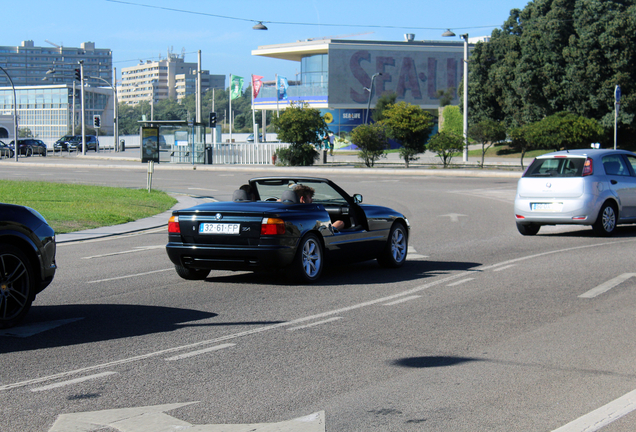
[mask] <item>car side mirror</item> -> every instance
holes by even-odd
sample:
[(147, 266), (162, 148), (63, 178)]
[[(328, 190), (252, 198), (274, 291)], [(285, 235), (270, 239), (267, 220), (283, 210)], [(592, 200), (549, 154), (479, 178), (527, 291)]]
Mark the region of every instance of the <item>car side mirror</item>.
[(359, 204), (363, 202), (363, 196), (360, 194), (354, 194), (353, 197), (354, 202), (357, 204)]

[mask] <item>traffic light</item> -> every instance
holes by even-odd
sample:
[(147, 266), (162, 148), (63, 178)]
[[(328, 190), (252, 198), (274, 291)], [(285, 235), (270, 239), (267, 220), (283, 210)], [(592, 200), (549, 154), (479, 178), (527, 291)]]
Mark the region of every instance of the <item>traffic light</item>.
[(93, 117), (94, 123), (94, 128), (99, 129), (101, 124), (101, 120), (100, 115), (94, 115), (94, 119)]
[(77, 81), (81, 81), (81, 73), (80, 69), (75, 69), (75, 78)]
[(209, 117), (209, 127), (212, 128), (216, 127), (216, 120), (217, 122), (216, 116), (216, 112), (210, 112)]

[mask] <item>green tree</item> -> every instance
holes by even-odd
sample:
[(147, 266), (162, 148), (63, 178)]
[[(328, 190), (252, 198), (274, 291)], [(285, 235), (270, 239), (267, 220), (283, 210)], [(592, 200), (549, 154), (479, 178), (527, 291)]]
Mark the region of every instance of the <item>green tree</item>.
[(444, 107), (450, 105), (455, 94), (456, 90), (454, 87), (450, 87), (445, 90), (438, 90), (436, 95), (439, 99), (439, 103), (440, 107)]
[(445, 106), (442, 112), (443, 121), (440, 130), (447, 131), (459, 136), (463, 136), (463, 116), (460, 110), (459, 106), (447, 105), (449, 106)]
[(447, 131), (442, 131), (432, 137), (428, 144), (428, 149), (438, 155), (442, 161), (445, 169), (451, 162), (453, 155), (463, 151), (463, 138)]
[(379, 97), (374, 109), (373, 110), (371, 117), (374, 122), (380, 122), (384, 117), (384, 111), (391, 105), (395, 104), (398, 95), (394, 92), (385, 92)]
[(357, 146), (360, 150), (358, 154), (359, 158), (362, 159), (367, 167), (373, 167), (375, 162), (382, 157), (386, 157), (384, 152), (388, 147), (388, 138), (386, 134), (385, 126), (379, 123), (375, 123), (368, 125), (360, 125), (351, 131), (351, 142)]
[(561, 112), (545, 118), (538, 122), (527, 126), (526, 134), (526, 138), (534, 147), (548, 150), (556, 150), (578, 148), (588, 148), (592, 142), (596, 142), (602, 134), (603, 130), (599, 123), (595, 120), (588, 119), (571, 113)]
[(409, 162), (417, 160), (416, 155), (424, 152), (426, 148), (426, 143), (434, 127), (433, 117), (418, 106), (402, 102), (391, 105), (384, 111), (384, 119), (379, 122), (388, 127), (389, 136), (402, 144), (402, 146), (399, 151), (401, 156), (405, 162), (405, 167), (409, 168)]
[(328, 131), (327, 126), (319, 110), (311, 108), (306, 104), (301, 105), (292, 103), (288, 108), (281, 112), (279, 117), (272, 120), (272, 123), (281, 141), (290, 143), (290, 148), (276, 152), (283, 163), (288, 163), (293, 166), (299, 165), (303, 166), (312, 165), (319, 155), (314, 146), (320, 142), (320, 137), (324, 136)]
[(483, 169), (486, 151), (493, 145), (506, 139), (506, 133), (505, 128), (502, 123), (491, 119), (486, 119), (470, 126), (468, 132), (468, 136), (482, 146), (481, 166)]
[[(469, 79), (469, 99), (471, 107), (471, 119), (478, 121), (488, 118), (503, 121), (508, 129), (529, 124), (563, 111), (599, 121), (608, 131), (613, 125), (614, 102), (613, 93), (615, 85), (621, 85), (624, 94), (619, 121), (620, 142), (633, 142), (636, 128), (636, 83), (633, 78), (636, 67), (636, 3), (632, 0), (533, 0), (523, 10), (513, 9), (501, 29), (494, 30), (489, 43), (477, 43), (471, 55)], [(606, 133), (604, 140), (608, 141), (612, 133)]]
[(531, 138), (531, 125), (527, 125), (510, 129), (508, 133), (511, 141), (510, 146), (513, 150), (520, 153), (520, 164), (523, 170), (524, 166), (523, 160), (525, 155), (528, 151), (532, 149)]

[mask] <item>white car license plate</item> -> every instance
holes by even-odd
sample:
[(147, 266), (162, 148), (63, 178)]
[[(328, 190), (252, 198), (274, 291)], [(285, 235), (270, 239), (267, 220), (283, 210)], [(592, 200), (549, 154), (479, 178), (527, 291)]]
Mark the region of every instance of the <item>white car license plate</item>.
[(534, 211), (548, 211), (557, 212), (561, 211), (563, 207), (563, 203), (531, 203), (531, 210)]
[(239, 234), (240, 230), (240, 224), (224, 223), (201, 223), (199, 227), (199, 234)]

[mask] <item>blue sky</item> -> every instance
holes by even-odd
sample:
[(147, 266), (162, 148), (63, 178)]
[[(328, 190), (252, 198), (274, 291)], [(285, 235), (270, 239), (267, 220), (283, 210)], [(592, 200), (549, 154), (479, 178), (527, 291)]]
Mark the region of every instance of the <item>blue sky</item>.
[[(233, 74), (248, 77), (252, 74), (262, 75), (267, 80), (273, 80), (276, 73), (292, 80), (299, 71), (299, 63), (253, 56), (250, 52), (259, 46), (294, 42), (298, 40), (336, 36), (349, 39), (401, 41), (405, 33), (415, 33), (415, 40), (442, 40), (441, 33), (448, 27), (457, 34), (468, 33), (471, 37), (489, 35), (494, 28), (501, 27), (513, 8), (524, 9), (528, 0), (491, 0), (487, 2), (460, 0), (415, 1), (411, 0), (367, 1), (298, 0), (294, 1), (208, 0), (67, 0), (60, 2), (39, 0), (5, 1), (0, 45), (15, 46), (26, 40), (33, 40), (36, 46), (50, 46), (46, 40), (58, 45), (76, 47), (85, 41), (95, 42), (97, 48), (110, 48), (113, 53), (113, 65), (117, 70), (137, 64), (141, 60), (155, 60), (166, 57), (168, 50), (180, 55), (184, 51), (186, 61), (196, 62), (198, 49), (202, 51), (202, 67), (214, 74)], [(251, 30), (260, 20), (270, 29), (266, 31)]]

